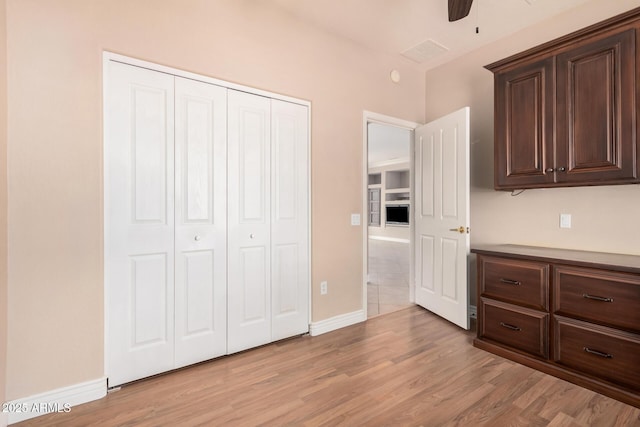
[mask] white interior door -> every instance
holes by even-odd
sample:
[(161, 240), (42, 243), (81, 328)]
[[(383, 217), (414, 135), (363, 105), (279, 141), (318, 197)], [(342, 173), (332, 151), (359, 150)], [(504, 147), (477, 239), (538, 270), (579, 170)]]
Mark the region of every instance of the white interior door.
[(176, 77), (175, 84), (176, 119), (175, 138), (175, 289), (175, 368), (185, 366), (226, 354), (226, 185), (226, 88), (192, 80)]
[(271, 342), (271, 265), (270, 224), (271, 188), (270, 175), (271, 171), (270, 150), (270, 99), (229, 89), (228, 94), (228, 317), (228, 352), (232, 353)]
[(464, 108), (418, 128), (415, 132), (415, 154), (414, 227), (416, 303), (465, 329), (469, 329), (468, 302), (467, 259), (469, 248), (469, 107)]
[(108, 317), (108, 360), (110, 387), (171, 369), (174, 365), (174, 191), (174, 76), (126, 65), (111, 61), (107, 85), (105, 111), (105, 277)]
[(271, 100), (271, 158), (272, 178), (271, 229), (272, 279), (271, 283), (272, 301), (272, 341), (308, 332), (309, 326), (309, 294), (308, 185), (308, 107), (278, 100)]

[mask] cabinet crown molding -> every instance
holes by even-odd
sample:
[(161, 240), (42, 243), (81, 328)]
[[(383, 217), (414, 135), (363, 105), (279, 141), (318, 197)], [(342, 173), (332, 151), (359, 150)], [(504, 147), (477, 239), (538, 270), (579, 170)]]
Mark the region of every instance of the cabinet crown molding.
[(529, 61), (536, 56), (541, 56), (552, 52), (561, 50), (575, 43), (596, 35), (601, 32), (612, 30), (636, 23), (640, 20), (640, 7), (638, 7), (623, 13), (560, 37), (486, 65), (485, 68), (495, 73), (511, 67), (523, 60)]

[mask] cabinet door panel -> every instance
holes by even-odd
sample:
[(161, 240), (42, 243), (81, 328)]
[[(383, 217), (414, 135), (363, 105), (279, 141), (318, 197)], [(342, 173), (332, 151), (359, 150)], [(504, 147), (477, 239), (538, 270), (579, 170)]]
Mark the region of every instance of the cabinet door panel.
[(595, 42), (591, 42), (558, 55), (557, 62), (557, 157), (556, 166), (560, 171), (557, 175), (557, 182), (581, 182), (585, 184), (598, 181), (633, 180), (637, 177), (636, 171), (635, 101), (635, 30), (631, 29)]
[(496, 109), (495, 114), (495, 145), (496, 165), (495, 182), (496, 188), (519, 188), (544, 185), (553, 182), (554, 174), (545, 171), (553, 165), (553, 104), (554, 100), (553, 75), (554, 59), (550, 58), (522, 66), (496, 75), (495, 80)]

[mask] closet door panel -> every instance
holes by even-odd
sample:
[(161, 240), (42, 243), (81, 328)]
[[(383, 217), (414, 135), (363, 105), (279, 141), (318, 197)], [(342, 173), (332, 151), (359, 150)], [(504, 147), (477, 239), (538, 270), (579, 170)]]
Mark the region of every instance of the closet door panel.
[(175, 360), (176, 367), (184, 366), (226, 354), (226, 137), (226, 88), (192, 80), (176, 77), (175, 92), (176, 111), (175, 136), (175, 200), (176, 204), (175, 217), (175, 337), (176, 341)]
[(272, 203), (271, 209), (272, 221), (271, 247), (272, 253), (272, 339), (276, 340), (308, 332), (309, 326), (309, 302), (308, 179), (308, 107), (279, 100), (271, 100), (271, 115)]
[(174, 346), (174, 237), (173, 233), (174, 213), (173, 182), (174, 122), (174, 76), (126, 65), (111, 61), (108, 71), (105, 102), (105, 275), (107, 318), (107, 361), (110, 387), (162, 372), (173, 368)]
[(271, 342), (270, 225), (270, 134), (270, 99), (233, 90), (228, 90), (228, 305), (228, 354)]

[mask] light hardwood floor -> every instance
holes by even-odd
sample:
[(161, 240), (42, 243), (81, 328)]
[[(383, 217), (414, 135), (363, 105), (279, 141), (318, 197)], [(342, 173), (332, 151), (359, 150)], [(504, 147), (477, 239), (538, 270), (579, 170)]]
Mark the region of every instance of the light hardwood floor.
[(373, 318), (366, 322), (316, 337), (305, 336), (280, 342), (132, 384), (98, 401), (74, 407), (69, 414), (51, 414), (24, 422), (18, 425), (109, 426), (257, 426), (478, 426), (640, 426), (640, 410), (475, 348), (471, 344), (473, 333), (464, 331), (418, 307), (412, 307)]

